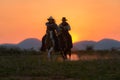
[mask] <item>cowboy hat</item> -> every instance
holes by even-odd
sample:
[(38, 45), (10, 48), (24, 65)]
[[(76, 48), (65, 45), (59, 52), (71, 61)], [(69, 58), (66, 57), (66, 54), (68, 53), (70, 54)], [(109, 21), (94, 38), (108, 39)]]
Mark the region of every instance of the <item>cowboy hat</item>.
[(62, 20), (67, 21), (66, 17), (63, 17)]
[(49, 20), (53, 20), (55, 19), (51, 16), (47, 19)]

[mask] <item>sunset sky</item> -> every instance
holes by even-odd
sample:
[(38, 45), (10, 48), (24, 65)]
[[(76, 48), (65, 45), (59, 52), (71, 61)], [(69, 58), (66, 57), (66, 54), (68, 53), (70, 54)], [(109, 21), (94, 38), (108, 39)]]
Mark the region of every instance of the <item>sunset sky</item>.
[(47, 18), (52, 15), (55, 19), (57, 24), (59, 24), (61, 22), (61, 18), (64, 17), (66, 17), (67, 18), (72, 30), (71, 29), (70, 33), (72, 36), (73, 42), (75, 42), (83, 40), (92, 40), (96, 41), (100, 40), (104, 38), (110, 38), (115, 39), (120, 41), (120, 0), (0, 0), (0, 44), (5, 43), (17, 43), (27, 38), (37, 38), (41, 40), (42, 37), (45, 33), (46, 28), (45, 23), (47, 22)]

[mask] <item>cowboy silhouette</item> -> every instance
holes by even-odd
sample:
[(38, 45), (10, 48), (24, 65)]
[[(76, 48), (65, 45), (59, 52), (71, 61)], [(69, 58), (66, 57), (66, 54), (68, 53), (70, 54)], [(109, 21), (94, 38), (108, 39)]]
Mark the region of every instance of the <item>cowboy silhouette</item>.
[(69, 32), (71, 29), (70, 25), (66, 22), (67, 20), (65, 16), (64, 18), (63, 16), (62, 21), (59, 26), (60, 29), (64, 31), (61, 32), (64, 32), (64, 36), (65, 36), (67, 40), (67, 45), (70, 47), (68, 48), (72, 48), (73, 47), (71, 35), (70, 36)]
[[(54, 49), (57, 51), (59, 51), (59, 48), (58, 39), (56, 35), (59, 31), (59, 29), (56, 23), (55, 22), (54, 18), (51, 16), (47, 19), (49, 21), (47, 22), (46, 23), (46, 28), (47, 26), (46, 32), (47, 33), (43, 36), (42, 41), (41, 51), (45, 51), (46, 50), (45, 43), (46, 38), (48, 30), (49, 32), (50, 30), (50, 35), (51, 33), (50, 39), (51, 39), (54, 46)], [(46, 43), (46, 45), (47, 45), (47, 44)]]

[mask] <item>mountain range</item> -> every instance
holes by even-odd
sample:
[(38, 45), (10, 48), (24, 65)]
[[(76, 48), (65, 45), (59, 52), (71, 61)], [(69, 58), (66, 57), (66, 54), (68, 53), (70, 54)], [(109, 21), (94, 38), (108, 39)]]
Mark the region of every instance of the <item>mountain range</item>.
[[(74, 43), (73, 46), (72, 50), (85, 50), (87, 46), (91, 46), (94, 48), (92, 49), (99, 50), (109, 50), (113, 48), (120, 48), (120, 41), (119, 41), (112, 39), (103, 39), (97, 42), (95, 41), (89, 41), (85, 40), (87, 41), (82, 41)], [(34, 38), (30, 38), (26, 39), (17, 44), (1, 44), (0, 46), (4, 46), (10, 48), (16, 48), (17, 47), (23, 49), (30, 49), (39, 50), (41, 46), (42, 42), (38, 39)]]
[(85, 50), (87, 46), (92, 46), (94, 50), (111, 50), (112, 48), (119, 49), (120, 49), (120, 41), (119, 41), (112, 39), (103, 39), (97, 42), (93, 41), (82, 41), (75, 43), (74, 42), (74, 46), (73, 49), (76, 50)]
[(3, 46), (9, 48), (14, 48), (27, 49), (27, 50), (30, 49), (39, 50), (41, 46), (41, 44), (42, 44), (40, 40), (35, 38), (29, 38), (27, 39), (26, 39), (17, 44), (1, 44), (0, 46)]

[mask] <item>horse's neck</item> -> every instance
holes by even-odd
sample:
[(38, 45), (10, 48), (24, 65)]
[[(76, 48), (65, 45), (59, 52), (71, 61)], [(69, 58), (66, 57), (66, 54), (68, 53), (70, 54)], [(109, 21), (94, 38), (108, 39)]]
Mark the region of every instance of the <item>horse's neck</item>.
[(54, 32), (55, 31), (47, 31), (47, 36), (53, 36)]
[(53, 33), (55, 31), (47, 31), (47, 39), (46, 37), (47, 45), (48, 45), (52, 47), (55, 46), (54, 36)]

